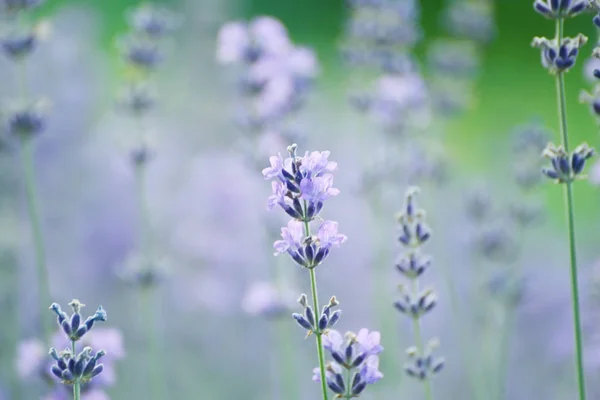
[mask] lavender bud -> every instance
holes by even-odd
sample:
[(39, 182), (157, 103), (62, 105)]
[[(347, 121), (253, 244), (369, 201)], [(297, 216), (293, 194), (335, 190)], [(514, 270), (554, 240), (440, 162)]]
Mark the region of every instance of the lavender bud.
[(327, 384), (330, 389), (335, 393), (340, 394), (344, 394), (344, 389), (343, 389), (335, 382), (329, 378), (327, 378)]
[(291, 315), (292, 316), (300, 326), (307, 330), (311, 331), (313, 328), (313, 327), (301, 314), (295, 313)]
[(311, 307), (310, 306), (306, 306), (305, 309), (305, 318), (311, 327), (313, 327), (315, 326), (315, 322), (314, 313)]
[(331, 316), (328, 321), (327, 328), (331, 328), (334, 327), (339, 320), (341, 316), (341, 310), (336, 310)]

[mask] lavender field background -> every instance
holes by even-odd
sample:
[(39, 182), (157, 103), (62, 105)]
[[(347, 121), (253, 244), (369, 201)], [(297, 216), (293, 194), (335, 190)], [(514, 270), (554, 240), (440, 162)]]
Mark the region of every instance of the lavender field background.
[[(456, 400), (577, 399), (568, 242), (562, 188), (542, 176), (542, 150), (548, 142), (560, 143), (554, 79), (541, 65), (539, 50), (529, 46), (534, 36), (553, 36), (554, 24), (534, 12), (531, 0), (398, 0), (400, 20), (372, 14), (361, 1), (187, 0), (161, 2), (169, 28), (157, 42), (160, 63), (130, 55), (139, 43), (124, 38), (137, 27), (128, 17), (142, 2), (48, 0), (16, 20), (2, 14), (0, 41), (5, 44), (12, 24), (35, 28), (40, 41), (29, 56), (12, 58), (6, 49), (0, 58), (0, 271), (0, 399), (72, 399), (72, 395), (50, 373), (49, 346), (63, 346), (49, 303), (78, 299), (87, 305), (83, 315), (91, 315), (101, 303), (109, 318), (86, 336), (93, 347), (106, 349), (105, 371), (84, 390), (82, 399), (320, 400), (320, 385), (311, 379), (318, 363), (314, 342), (290, 315), (303, 310), (295, 300), (311, 290), (308, 273), (285, 254), (273, 257), (273, 245), (289, 218), (280, 210), (266, 210), (272, 184), (260, 173), (279, 152), (286, 158), (289, 144), (297, 143), (300, 157), (307, 151), (330, 151), (339, 195), (328, 198), (322, 216), (337, 223), (347, 239), (317, 270), (321, 307), (335, 294), (343, 313), (335, 329), (381, 331), (379, 368), (384, 377), (359, 395), (365, 399), (426, 399), (421, 383), (405, 374), (406, 349), (413, 344), (413, 324), (394, 307), (403, 278), (395, 266), (403, 249), (398, 241), (401, 229), (396, 217), (405, 204), (405, 192), (419, 185), (418, 205), (426, 210), (431, 237), (425, 248), (434, 261), (421, 280), (436, 291), (436, 306), (420, 323), (424, 337), (440, 339), (436, 354), (444, 358), (444, 369), (432, 378), (433, 398)], [(586, 166), (587, 178), (573, 183), (585, 365), (589, 399), (600, 399), (600, 261), (599, 238), (600, 164), (593, 158)], [(592, 50), (598, 35), (590, 12), (565, 21), (567, 35), (584, 34), (590, 39), (580, 52), (576, 65), (565, 75), (571, 147), (586, 141), (592, 148), (599, 143), (594, 87)], [(255, 21), (264, 15), (280, 21), (299, 56), (262, 65), (242, 51), (221, 28), (232, 21)], [(30, 184), (34, 182), (47, 279), (40, 275), (40, 248), (33, 228), (27, 181), (27, 145), (32, 152)], [(15, 131), (15, 110), (39, 111), (43, 127), (30, 136)], [(389, 59), (373, 51), (373, 30), (398, 23), (398, 31), (376, 45), (392, 54)], [(475, 5), (476, 17), (460, 12), (460, 4)], [(153, 98), (155, 105), (134, 103)]]

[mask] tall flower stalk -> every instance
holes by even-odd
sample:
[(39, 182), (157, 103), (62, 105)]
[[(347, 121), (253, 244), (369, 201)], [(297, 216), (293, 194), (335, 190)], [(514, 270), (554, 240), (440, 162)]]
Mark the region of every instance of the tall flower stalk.
[(546, 17), (555, 21), (555, 38), (551, 39), (535, 37), (533, 42), (533, 46), (541, 49), (543, 66), (555, 77), (559, 127), (562, 144), (557, 147), (550, 143), (544, 152), (544, 156), (550, 160), (552, 164), (551, 168), (544, 169), (543, 173), (555, 182), (563, 185), (567, 223), (570, 260), (571, 287), (575, 341), (576, 365), (579, 400), (586, 400), (586, 393), (579, 292), (577, 262), (573, 190), (572, 183), (581, 176), (586, 160), (593, 156), (593, 151), (585, 144), (579, 146), (574, 151), (570, 153), (567, 116), (565, 85), (565, 73), (574, 66), (580, 48), (587, 42), (587, 38), (580, 34), (574, 38), (564, 37), (564, 20), (577, 15), (586, 10), (588, 2), (584, 0), (535, 0), (534, 5), (535, 11)]
[(433, 394), (431, 380), (432, 376), (440, 372), (444, 365), (444, 358), (433, 357), (433, 351), (439, 346), (438, 339), (432, 339), (425, 344), (421, 330), (420, 319), (435, 307), (437, 301), (433, 288), (420, 289), (419, 279), (422, 275), (431, 265), (432, 259), (422, 252), (422, 246), (431, 238), (431, 233), (425, 222), (425, 211), (417, 208), (415, 198), (419, 190), (415, 186), (407, 191), (405, 204), (398, 218), (402, 230), (398, 239), (405, 250), (397, 263), (396, 268), (408, 282), (408, 285), (404, 284), (399, 285), (401, 299), (395, 302), (394, 305), (398, 311), (410, 318), (412, 325), (415, 345), (409, 348), (407, 352), (409, 359), (405, 367), (405, 372), (410, 376), (422, 382), (426, 400), (433, 400)]
[(130, 282), (139, 287), (141, 314), (143, 318), (144, 331), (148, 336), (150, 378), (148, 398), (162, 398), (164, 394), (162, 375), (159, 332), (157, 327), (156, 310), (157, 285), (160, 280), (162, 272), (153, 241), (153, 236), (147, 192), (147, 169), (153, 155), (153, 151), (148, 144), (146, 120), (148, 114), (153, 108), (157, 100), (152, 77), (164, 57), (162, 45), (165, 39), (178, 25), (178, 19), (167, 10), (149, 3), (140, 6), (129, 13), (128, 20), (130, 32), (120, 39), (119, 43), (123, 58), (130, 74), (119, 99), (120, 107), (132, 116), (137, 130), (136, 144), (130, 155), (134, 174), (139, 225), (139, 236), (137, 252), (130, 260), (124, 275)]
[[(330, 335), (335, 335), (331, 329), (338, 321), (341, 315), (341, 310), (334, 310), (339, 304), (334, 295), (321, 310), (318, 294), (316, 269), (328, 256), (333, 247), (338, 247), (347, 240), (346, 236), (338, 233), (338, 222), (323, 220), (320, 216), (324, 203), (327, 199), (338, 194), (339, 190), (333, 187), (333, 171), (337, 169), (337, 163), (328, 160), (330, 152), (306, 152), (303, 158), (297, 156), (295, 144), (288, 147), (289, 157), (283, 159), (281, 155), (270, 157), (270, 167), (264, 169), (263, 174), (266, 179), (274, 179), (272, 186), (273, 193), (268, 199), (268, 210), (279, 206), (291, 218), (286, 227), (281, 228), (282, 240), (278, 240), (274, 243), (275, 255), (286, 253), (300, 266), (308, 270), (311, 289), (310, 298), (305, 294), (301, 295), (298, 302), (303, 308), (303, 313), (294, 313), (293, 317), (301, 328), (306, 329), (307, 337), (315, 334), (318, 364), (313, 380), (320, 382), (322, 397), (325, 400), (329, 399), (328, 390), (334, 391), (337, 398), (347, 398), (358, 397), (368, 384), (375, 383), (383, 376), (378, 370), (378, 358), (366, 351), (359, 352), (356, 357), (353, 349), (357, 339), (350, 338), (343, 353), (340, 353), (337, 340), (333, 345)], [(330, 350), (334, 361), (326, 363), (324, 349)], [(311, 224), (319, 221), (316, 233), (312, 231)], [(346, 377), (341, 373), (346, 369)], [(379, 335), (375, 340), (379, 343)]]
[[(34, 25), (28, 22), (28, 12), (40, 5), (43, 1), (0, 1), (0, 11), (5, 19), (2, 23), (0, 38), (0, 47), (8, 58), (12, 59), (17, 69), (18, 101), (13, 107), (7, 110), (8, 130), (18, 140), (20, 149), (21, 166), (26, 194), (27, 209), (33, 246), (38, 288), (37, 293), (39, 300), (44, 307), (50, 300), (49, 280), (46, 259), (46, 250), (42, 226), (35, 174), (35, 137), (45, 129), (44, 101), (32, 102), (28, 95), (27, 58), (34, 51), (43, 35), (40, 27), (44, 24)], [(48, 341), (52, 330), (44, 318), (40, 318), (41, 327), (41, 335)]]

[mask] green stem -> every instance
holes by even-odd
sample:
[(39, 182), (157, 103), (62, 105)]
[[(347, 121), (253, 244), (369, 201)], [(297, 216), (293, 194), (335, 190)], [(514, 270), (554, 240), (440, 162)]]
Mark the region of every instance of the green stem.
[[(81, 393), (80, 383), (78, 379), (76, 379), (73, 385), (73, 396), (74, 400), (80, 400), (81, 398)], [(72, 349), (73, 357), (76, 357), (76, 348), (75, 341), (72, 341)]]
[[(425, 352), (420, 326), (419, 317), (413, 317), (413, 329), (415, 337), (415, 344), (417, 348), (419, 357), (423, 357)], [(425, 400), (432, 400), (433, 398), (431, 385), (429, 376), (422, 381), (424, 386), (425, 394)], [(411, 283), (414, 296), (418, 296), (419, 289), (418, 280), (414, 278)]]
[(509, 370), (510, 350), (511, 337), (516, 325), (517, 314), (514, 309), (509, 309), (510, 306), (505, 305), (500, 343), (499, 350), (499, 354), (500, 364), (499, 362), (497, 399), (501, 400), (506, 397), (506, 384), (507, 374)]
[(156, 319), (157, 311), (155, 305), (156, 296), (157, 292), (155, 287), (148, 287), (146, 288), (141, 288), (142, 304), (144, 319), (142, 324), (147, 335), (148, 347), (148, 363), (147, 365), (150, 370), (148, 377), (150, 381), (147, 385), (149, 392), (148, 399), (162, 399), (164, 394), (162, 382), (163, 378), (161, 368), (162, 364), (160, 354), (160, 338), (159, 331), (156, 325)]
[(352, 379), (351, 370), (352, 369), (347, 369), (346, 372), (346, 392), (344, 397), (349, 400), (352, 399), (352, 382), (351, 377)]
[[(34, 161), (34, 142), (30, 138), (21, 140), (22, 153), (21, 158), (25, 182), (27, 206), (31, 231), (34, 247), (34, 252), (38, 286), (39, 299), (41, 304), (40, 310), (45, 310), (50, 303), (49, 282), (46, 260), (45, 248), (42, 231), (41, 222), (37, 200), (37, 192), (35, 180)], [(41, 318), (43, 338), (47, 341), (50, 338), (52, 331), (48, 323), (45, 322), (48, 318)]]
[[(577, 375), (578, 388), (580, 400), (586, 400), (585, 376), (583, 357), (582, 334), (579, 304), (580, 306), (578, 282), (576, 248), (574, 217), (574, 207), (572, 183), (567, 181), (564, 185), (564, 193), (568, 227), (570, 259), (571, 289), (575, 336)], [(567, 153), (569, 150), (567, 116), (565, 88), (564, 74), (560, 72), (556, 74), (556, 83), (558, 110), (560, 128), (562, 139), (562, 145)], [(556, 20), (556, 35), (559, 46), (563, 38), (564, 24), (563, 19)]]
[[(321, 381), (323, 400), (327, 400), (328, 397), (325, 368), (325, 361), (323, 348), (322, 341), (322, 333), (318, 332), (316, 335), (317, 350), (319, 362)], [(316, 321), (318, 322), (320, 318), (320, 314), (318, 300), (315, 269), (311, 267), (310, 271), (311, 289), (314, 309)]]
[(480, 378), (481, 371), (477, 369), (476, 363), (468, 361), (474, 359), (473, 351), (475, 346), (470, 345), (469, 341), (472, 334), (464, 329), (465, 325), (462, 318), (460, 310), (460, 303), (454, 281), (454, 277), (451, 269), (446, 267), (444, 269), (444, 276), (448, 293), (452, 318), (456, 326), (460, 327), (457, 338), (461, 353), (464, 354), (466, 359), (467, 379), (471, 387), (472, 395), (476, 399), (486, 399), (485, 390), (483, 387), (484, 380)]
[[(373, 286), (373, 295), (375, 308), (373, 313), (376, 317), (377, 324), (383, 337), (395, 338), (389, 341), (386, 350), (387, 354), (391, 354), (391, 357), (382, 357), (381, 362), (381, 371), (396, 371), (400, 369), (399, 360), (403, 353), (400, 348), (403, 330), (398, 329), (396, 318), (390, 318), (393, 311), (393, 304), (394, 300), (390, 292), (382, 289), (389, 287), (390, 279), (393, 267), (390, 263), (389, 255), (386, 251), (386, 241), (387, 231), (381, 227), (386, 226), (387, 216), (382, 203), (382, 195), (378, 185), (373, 190), (374, 193), (369, 200), (373, 210), (373, 219), (375, 223), (373, 235), (375, 247)], [(401, 388), (401, 381), (405, 374), (400, 374), (387, 384), (393, 383), (398, 390)]]
[[(322, 332), (315, 332), (319, 364), (322, 393), (323, 400), (328, 400), (328, 390), (326, 380), (326, 371), (325, 360), (322, 342)], [(309, 268), (312, 298), (316, 324), (320, 320), (320, 313), (317, 288), (315, 268)], [(309, 221), (304, 221), (304, 227), (306, 238), (311, 236)], [(307, 205), (304, 201), (304, 209), (307, 210)]]

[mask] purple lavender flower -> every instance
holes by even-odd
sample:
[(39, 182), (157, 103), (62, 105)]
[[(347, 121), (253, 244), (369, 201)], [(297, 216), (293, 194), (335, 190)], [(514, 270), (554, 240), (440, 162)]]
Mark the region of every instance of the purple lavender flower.
[(377, 331), (373, 331), (369, 332), (365, 327), (358, 332), (356, 339), (357, 342), (361, 348), (361, 351), (366, 353), (370, 355), (375, 355), (380, 353), (383, 349), (380, 343), (381, 338), (381, 334)]
[(228, 23), (222, 26), (218, 34), (217, 43), (217, 53), (216, 57), (218, 62), (224, 64), (231, 64), (244, 62), (249, 63), (255, 62), (261, 57), (268, 55), (278, 55), (288, 50), (291, 46), (287, 31), (281, 22), (272, 17), (264, 16), (260, 16), (248, 23), (237, 21)]
[[(323, 347), (330, 352), (333, 359), (327, 364), (326, 371), (327, 387), (341, 397), (348, 396), (357, 397), (363, 392), (367, 385), (374, 384), (384, 377), (378, 368), (379, 360), (377, 355), (384, 349), (379, 344), (380, 335), (378, 331), (369, 333), (367, 329), (361, 329), (358, 335), (352, 332), (347, 332), (343, 337), (339, 331), (331, 329), (323, 337)], [(312, 381), (321, 382), (321, 368), (314, 368)]]
[[(81, 339), (80, 343), (83, 347), (102, 348), (106, 350), (107, 354), (103, 359), (103, 372), (93, 380), (82, 386), (82, 399), (94, 400), (107, 398), (102, 390), (116, 384), (116, 374), (115, 363), (125, 356), (123, 337), (119, 330), (112, 328), (96, 328)], [(47, 348), (39, 339), (29, 339), (18, 344), (16, 366), (18, 377), (26, 383), (37, 378), (47, 382), (53, 382), (54, 378), (51, 374), (52, 361), (47, 359)], [(70, 399), (72, 395), (67, 387), (59, 385), (45, 398), (49, 400)], [(52, 348), (65, 349), (72, 345), (61, 330), (54, 334), (51, 341)]]
[(275, 256), (289, 251), (297, 251), (302, 245), (302, 241), (304, 237), (304, 227), (302, 222), (294, 220), (290, 220), (286, 227), (281, 228), (281, 235), (284, 240), (279, 240), (274, 242), (274, 247), (276, 251)]
[(291, 301), (287, 301), (285, 297), (287, 291), (281, 290), (269, 282), (254, 282), (249, 288), (242, 301), (243, 310), (247, 313), (253, 316), (263, 316), (268, 318), (280, 316), (291, 308)]
[(363, 380), (368, 384), (373, 384), (377, 382), (383, 378), (383, 373), (379, 369), (379, 357), (373, 355), (368, 356), (360, 370), (360, 374)]
[[(262, 170), (265, 179), (278, 178), (280, 183), (272, 184), (273, 193), (268, 202), (268, 209), (272, 209), (278, 204), (292, 218), (308, 222), (314, 219), (322, 209), (324, 201), (333, 196), (339, 195), (339, 190), (333, 187), (333, 175), (329, 173), (337, 168), (337, 163), (328, 160), (329, 152), (316, 152), (308, 153), (303, 157), (296, 157), (296, 146), (290, 146), (290, 156), (284, 160), (279, 156), (270, 157), (271, 166)], [(300, 200), (306, 201), (304, 206)]]
[(65, 336), (70, 345), (63, 351), (57, 351), (55, 347), (51, 347), (49, 353), (53, 360), (55, 361), (50, 370), (54, 377), (60, 379), (60, 383), (69, 386), (73, 386), (73, 393), (75, 398), (79, 398), (81, 392), (82, 386), (90, 382), (96, 377), (102, 373), (105, 366), (97, 361), (106, 355), (106, 350), (101, 350), (94, 353), (91, 347), (87, 346), (78, 352), (76, 349), (76, 342), (80, 341), (86, 333), (90, 332), (97, 321), (106, 321), (106, 313), (102, 307), (98, 307), (96, 313), (83, 321), (81, 317), (81, 308), (85, 306), (79, 300), (75, 299), (69, 303), (74, 313), (69, 317), (60, 307), (57, 303), (53, 303), (50, 308), (57, 316), (57, 321)]

